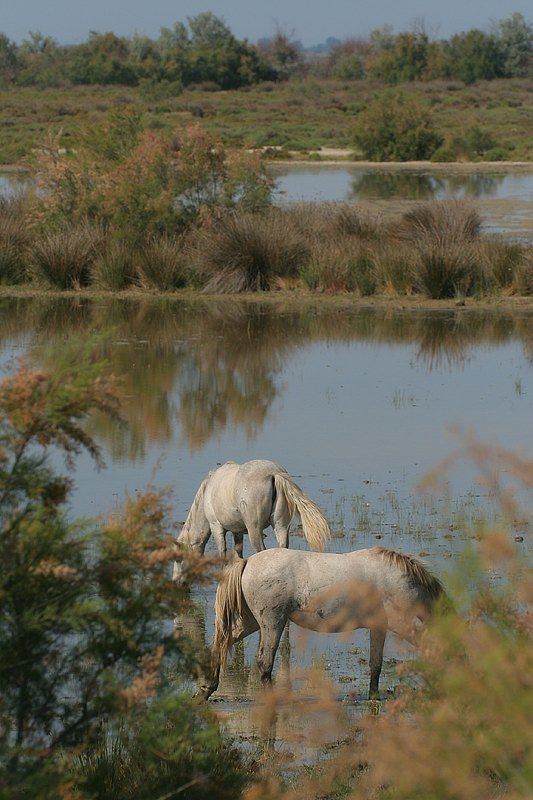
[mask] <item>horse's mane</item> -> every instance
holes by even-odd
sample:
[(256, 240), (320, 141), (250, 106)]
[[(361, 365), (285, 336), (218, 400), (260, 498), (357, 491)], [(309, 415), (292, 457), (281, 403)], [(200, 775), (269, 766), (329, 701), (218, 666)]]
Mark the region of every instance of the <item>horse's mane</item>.
[(183, 526), (180, 536), (182, 536), (189, 541), (189, 533), (192, 521), (203, 499), (203, 498), (207, 484), (211, 476), (213, 471), (210, 471), (198, 489)]
[(444, 594), (444, 588), (440, 580), (430, 572), (421, 560), (409, 554), (402, 553), (394, 550), (382, 547), (375, 547), (373, 550), (389, 563), (408, 575), (427, 592), (431, 600), (435, 600), (439, 597)]

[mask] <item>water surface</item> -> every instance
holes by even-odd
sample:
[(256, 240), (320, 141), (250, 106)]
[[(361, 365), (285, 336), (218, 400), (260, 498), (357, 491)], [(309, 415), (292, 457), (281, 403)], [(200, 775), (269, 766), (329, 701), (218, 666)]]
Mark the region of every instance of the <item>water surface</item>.
[[(224, 461), (268, 458), (283, 464), (310, 496), (322, 506), (334, 532), (331, 549), (339, 552), (379, 544), (424, 555), (434, 570), (444, 578), (486, 519), (505, 522), (514, 548), (529, 551), (529, 511), (508, 522), (503, 520), (495, 488), (479, 482), (478, 469), (462, 454), (435, 489), (421, 494), (417, 485), (441, 460), (462, 449), (467, 433), (475, 434), (481, 441), (530, 453), (533, 440), (533, 313), (482, 312), (459, 306), (442, 312), (332, 306), (317, 300), (307, 304), (198, 300), (164, 300), (0, 299), (0, 359), (7, 371), (14, 368), (13, 359), (22, 356), (52, 366), (71, 337), (109, 331), (109, 339), (103, 348), (114, 372), (124, 376), (124, 412), (128, 425), (122, 429), (97, 416), (89, 428), (102, 448), (108, 468), (98, 473), (87, 456), (78, 460), (70, 512), (74, 517), (113, 513), (127, 494), (149, 486), (172, 487), (176, 528), (184, 520), (196, 491), (208, 471)], [(304, 640), (292, 629), (290, 641), (279, 657), (276, 670), (319, 663), (336, 683), (338, 696), (364, 697), (368, 680), (367, 632), (360, 632), (350, 640), (317, 634)], [(235, 699), (251, 698), (258, 684), (253, 659), (256, 636), (247, 641), (222, 682), (217, 708), (228, 716), (227, 725), (242, 726), (242, 708)], [(194, 591), (199, 613), (197, 632), (210, 638), (214, 589)], [(403, 649), (394, 640), (387, 644), (383, 689), (395, 683), (393, 659), (406, 657)], [(505, 484), (511, 481), (503, 463), (496, 476)], [(290, 545), (307, 547), (297, 528)], [(293, 678), (305, 694), (305, 680)], [(271, 531), (266, 542), (275, 545)]]

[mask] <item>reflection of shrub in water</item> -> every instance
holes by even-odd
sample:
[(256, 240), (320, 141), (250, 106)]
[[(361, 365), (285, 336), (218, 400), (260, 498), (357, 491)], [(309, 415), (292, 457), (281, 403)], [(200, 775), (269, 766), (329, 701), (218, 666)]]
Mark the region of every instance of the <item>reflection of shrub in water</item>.
[(373, 171), (356, 176), (351, 183), (351, 195), (355, 198), (362, 200), (389, 199), (396, 198), (422, 201), (433, 199), (437, 192), (444, 187), (444, 181), (437, 177), (424, 174), (406, 172), (394, 173)]

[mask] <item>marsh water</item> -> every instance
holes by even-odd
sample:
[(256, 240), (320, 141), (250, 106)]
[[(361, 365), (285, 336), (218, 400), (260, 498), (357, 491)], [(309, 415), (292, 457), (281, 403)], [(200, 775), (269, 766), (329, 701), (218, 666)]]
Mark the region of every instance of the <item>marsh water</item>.
[(529, 240), (533, 237), (533, 169), (531, 165), (486, 164), (482, 167), (466, 164), (425, 166), (390, 164), (377, 164), (361, 166), (356, 163), (323, 164), (297, 163), (272, 165), (271, 170), (276, 182), (278, 203), (305, 202), (351, 202), (369, 206), (372, 210), (384, 212), (404, 210), (411, 204), (455, 197), (469, 200), (480, 212), (486, 232), (505, 234)]
[[(432, 569), (444, 578), (468, 557), (464, 551), (487, 521), (502, 521), (515, 548), (529, 552), (528, 500), (524, 494), (525, 512), (510, 520), (504, 520), (495, 483), (481, 481), (467, 437), (474, 436), (484, 443), (531, 454), (533, 439), (533, 312), (490, 312), (458, 307), (443, 311), (361, 307), (320, 299), (310, 302), (284, 300), (140, 299), (105, 300), (12, 298), (0, 300), (0, 362), (8, 372), (20, 356), (51, 366), (73, 336), (107, 332), (106, 353), (113, 371), (124, 376), (124, 428), (94, 417), (90, 429), (102, 449), (108, 467), (99, 473), (87, 457), (78, 460), (70, 512), (75, 517), (113, 514), (128, 494), (149, 486), (172, 487), (176, 530), (185, 518), (196, 491), (208, 471), (227, 460), (272, 459), (284, 465), (307, 493), (322, 506), (334, 532), (330, 549), (340, 552), (380, 544), (424, 556)], [(322, 666), (335, 685), (338, 697), (364, 698), (368, 679), (368, 645), (366, 631), (347, 640), (331, 635), (307, 636), (303, 645), (294, 629), (280, 652), (275, 672), (310, 664)], [(254, 635), (240, 649), (219, 690), (217, 706), (230, 728), (245, 738), (254, 727), (246, 715), (258, 680), (252, 660), (257, 642)], [(199, 618), (188, 622), (194, 635), (211, 636), (214, 587), (195, 591)], [(387, 642), (383, 690), (395, 685), (394, 663), (407, 654), (397, 641)], [(422, 490), (421, 481), (436, 467), (440, 481)], [(297, 525), (290, 546), (306, 548)], [(496, 472), (498, 480), (507, 484), (506, 466)], [(455, 453), (456, 457), (446, 470), (438, 464)], [(269, 531), (266, 545), (275, 543)]]

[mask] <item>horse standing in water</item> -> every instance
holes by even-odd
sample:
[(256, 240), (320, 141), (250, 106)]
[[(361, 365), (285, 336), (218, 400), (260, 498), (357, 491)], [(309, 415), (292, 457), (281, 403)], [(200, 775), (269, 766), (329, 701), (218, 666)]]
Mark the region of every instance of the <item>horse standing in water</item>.
[[(214, 535), (220, 556), (226, 557), (226, 534), (229, 530), (233, 534), (236, 554), (242, 559), (243, 551), (243, 536), (247, 532), (254, 552), (265, 550), (263, 530), (271, 524), (280, 547), (287, 548), (289, 544), (289, 526), (295, 513), (300, 515), (305, 538), (314, 549), (322, 551), (331, 534), (328, 523), (318, 505), (308, 498), (283, 467), (269, 460), (253, 460), (240, 464), (230, 461), (210, 473), (200, 486), (177, 541), (179, 545), (203, 554), (210, 536)], [(173, 579), (179, 582), (182, 578), (182, 562), (175, 561)]]
[(370, 632), (370, 698), (378, 696), (386, 633), (390, 630), (414, 644), (420, 629), (429, 616), (436, 600), (446, 596), (442, 584), (415, 557), (380, 547), (341, 554), (317, 553), (306, 551), (271, 549), (253, 555), (248, 559), (235, 562), (227, 567), (217, 589), (215, 604), (215, 633), (212, 651), (212, 677), (209, 683), (199, 688), (198, 693), (207, 699), (218, 687), (220, 671), (224, 666), (232, 644), (259, 630), (260, 634), (257, 662), (263, 684), (270, 684), (273, 665), (282, 632), (288, 620), (310, 630), (332, 633), (367, 628)]

